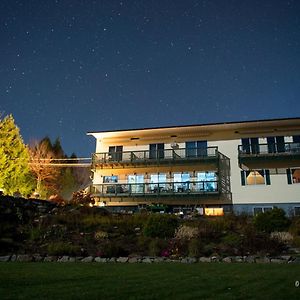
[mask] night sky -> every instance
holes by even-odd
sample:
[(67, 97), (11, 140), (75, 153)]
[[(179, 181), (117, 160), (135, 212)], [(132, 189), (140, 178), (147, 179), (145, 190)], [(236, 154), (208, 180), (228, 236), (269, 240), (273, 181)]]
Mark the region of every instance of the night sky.
[(86, 131), (94, 131), (146, 127), (151, 127), (272, 118), (300, 117), (300, 1), (284, 0), (216, 0), (210, 1), (174, 0), (106, 1), (60, 0), (26, 0), (20, 1), (0, 0), (0, 112), (4, 115), (12, 113), (26, 143), (49, 135), (52, 139), (59, 136), (66, 152), (89, 157), (94, 150), (94, 138), (86, 136)]

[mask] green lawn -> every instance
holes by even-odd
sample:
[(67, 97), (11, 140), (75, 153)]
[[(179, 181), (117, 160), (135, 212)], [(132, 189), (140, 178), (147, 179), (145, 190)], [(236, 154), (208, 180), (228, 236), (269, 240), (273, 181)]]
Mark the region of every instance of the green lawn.
[(0, 263), (0, 299), (121, 299), (250, 299), (289, 299), (300, 299), (300, 288), (295, 287), (295, 281), (300, 279), (300, 265), (286, 264), (282, 265), (258, 264), (236, 264), (200, 263), (191, 265), (170, 263), (160, 264), (132, 264), (70, 263)]

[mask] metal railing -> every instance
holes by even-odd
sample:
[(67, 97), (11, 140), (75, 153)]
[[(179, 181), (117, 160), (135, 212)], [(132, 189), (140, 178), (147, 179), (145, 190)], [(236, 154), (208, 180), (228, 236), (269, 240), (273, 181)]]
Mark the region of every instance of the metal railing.
[(150, 151), (152, 150), (134, 151), (111, 152), (99, 153), (94, 153), (92, 159), (93, 163), (99, 163), (122, 162), (132, 162), (159, 161), (163, 161), (170, 160), (174, 161), (179, 160), (194, 160), (206, 158), (211, 157), (218, 157), (218, 147), (214, 146), (215, 147), (199, 148), (190, 148), (168, 149), (158, 150)]
[(97, 184), (93, 185), (92, 188), (91, 193), (96, 195), (109, 197), (114, 196), (126, 196), (159, 195), (171, 195), (194, 194), (209, 194), (218, 193), (219, 191), (218, 181), (197, 181), (193, 182), (171, 182), (149, 183), (119, 184), (121, 183)]
[(300, 154), (300, 143), (287, 142), (285, 143), (264, 144), (244, 145), (239, 145), (238, 148), (238, 152), (240, 156), (262, 155), (275, 154)]

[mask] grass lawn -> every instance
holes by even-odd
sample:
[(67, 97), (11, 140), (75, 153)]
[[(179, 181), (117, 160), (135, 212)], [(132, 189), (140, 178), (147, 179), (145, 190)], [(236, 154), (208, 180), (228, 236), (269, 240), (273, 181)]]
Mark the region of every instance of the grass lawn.
[(72, 263), (0, 263), (0, 299), (113, 299), (242, 299), (300, 299), (300, 287), (295, 287), (295, 280), (300, 281), (300, 265), (286, 264), (282, 265), (268, 264), (220, 264), (216, 263), (180, 264), (171, 263), (159, 264), (132, 264)]

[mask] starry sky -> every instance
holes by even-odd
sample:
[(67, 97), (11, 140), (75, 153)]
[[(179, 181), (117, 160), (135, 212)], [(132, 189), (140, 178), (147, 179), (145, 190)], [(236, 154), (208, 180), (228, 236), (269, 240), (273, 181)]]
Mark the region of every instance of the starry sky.
[(94, 150), (94, 138), (86, 136), (86, 131), (93, 131), (206, 123), (273, 118), (300, 117), (300, 1), (286, 0), (141, 0), (100, 0), (96, 1), (84, 0), (0, 0), (0, 112), (2, 116), (12, 113), (26, 143), (48, 135), (53, 139), (59, 136), (66, 154), (74, 152), (79, 156), (89, 157)]

